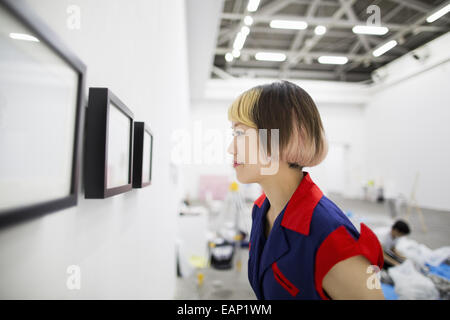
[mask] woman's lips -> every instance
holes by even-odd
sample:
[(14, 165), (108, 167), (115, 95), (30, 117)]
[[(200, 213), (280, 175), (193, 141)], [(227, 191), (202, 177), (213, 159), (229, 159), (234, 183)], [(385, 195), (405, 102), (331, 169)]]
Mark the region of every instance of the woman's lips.
[(240, 165), (242, 164), (240, 163), (234, 162), (233, 165), (234, 169), (235, 168)]

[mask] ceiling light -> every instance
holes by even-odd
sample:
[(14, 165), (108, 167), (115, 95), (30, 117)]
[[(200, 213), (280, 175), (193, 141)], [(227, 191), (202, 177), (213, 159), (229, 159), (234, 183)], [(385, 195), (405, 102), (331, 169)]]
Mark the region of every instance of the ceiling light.
[(241, 31), (236, 35), (236, 36), (235, 40), (233, 44), (233, 48), (237, 50), (241, 50), (243, 48), (246, 38), (247, 34), (246, 34)]
[(282, 53), (264, 52), (259, 52), (255, 54), (255, 59), (261, 61), (285, 61), (286, 59), (286, 55)]
[(321, 56), (318, 58), (318, 62), (322, 64), (338, 64), (340, 65), (345, 64), (348, 62), (348, 58), (344, 56)]
[(431, 23), (435, 21), (446, 14), (450, 11), (450, 4), (446, 5), (446, 6), (439, 10), (427, 17), (426, 21), (429, 23)]
[(314, 31), (316, 35), (321, 35), (325, 34), (327, 29), (326, 28), (325, 26), (319, 25), (317, 26), (316, 27)]
[(260, 0), (249, 0), (247, 8), (247, 11), (251, 12), (255, 12), (257, 10), (260, 3)]
[(241, 33), (245, 36), (246, 36), (248, 35), (250, 31), (249, 27), (245, 26), (244, 25), (241, 29)]
[(397, 45), (397, 41), (393, 40), (392, 40), (390, 41), (389, 41), (373, 51), (373, 56), (378, 57), (385, 53), (386, 52), (390, 50)]
[(253, 24), (253, 18), (250, 16), (246, 16), (244, 19), (244, 21), (245, 25), (250, 26)]
[(353, 27), (352, 30), (355, 34), (361, 34), (378, 35), (382, 35), (386, 34), (389, 30), (387, 27), (375, 26), (359, 25), (357, 25)]
[(232, 54), (233, 53), (229, 53), (229, 52), (225, 54), (225, 60), (228, 62), (232, 62), (234, 58)]
[(307, 28), (307, 23), (303, 21), (287, 20), (272, 20), (270, 23), (270, 27), (272, 28), (285, 29), (289, 29), (302, 30)]
[(234, 49), (232, 52), (232, 56), (235, 58), (239, 58), (240, 56), (240, 50)]
[(10, 33), (9, 36), (10, 38), (18, 40), (23, 40), (28, 41), (39, 42), (39, 40), (35, 37), (27, 34), (19, 33)]

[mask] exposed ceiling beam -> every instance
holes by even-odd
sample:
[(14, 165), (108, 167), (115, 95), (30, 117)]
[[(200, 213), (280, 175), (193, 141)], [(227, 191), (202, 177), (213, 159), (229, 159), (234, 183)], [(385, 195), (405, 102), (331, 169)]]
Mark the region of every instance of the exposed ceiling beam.
[[(382, 24), (384, 25), (400, 12), (404, 7), (404, 3), (399, 1), (397, 6), (381, 17), (382, 19)], [(349, 64), (341, 65), (336, 67), (336, 72), (342, 80), (345, 76), (345, 71), (356, 67), (360, 65), (360, 62), (353, 62)], [(408, 49), (405, 48), (398, 45), (392, 49), (392, 50), (402, 55), (408, 52)], [(368, 40), (377, 46), (381, 44), (385, 40), (382, 40), (377, 37), (368, 37)], [(351, 54), (357, 52), (354, 50), (358, 50), (360, 46), (358, 46), (359, 42), (357, 42), (352, 48), (349, 52)], [(435, 28), (434, 26), (420, 26), (418, 31), (422, 32), (423, 31), (427, 31), (431, 27)], [(442, 30), (440, 31), (445, 31), (445, 28), (441, 27), (436, 27)], [(435, 29), (436, 32), (439, 29)]]
[[(303, 70), (289, 70), (284, 77), (280, 78), (289, 79), (302, 79), (331, 80), (338, 80), (336, 74), (332, 71)], [(257, 68), (251, 69), (245, 68), (233, 67), (226, 70), (231, 74), (235, 76), (259, 77), (278, 78), (280, 77), (280, 69), (264, 68)], [(368, 76), (366, 73), (349, 73), (347, 79), (353, 81), (360, 81), (367, 80)]]
[(278, 12), (283, 9), (287, 6), (293, 1), (289, 0), (275, 0), (266, 5), (259, 9), (257, 10), (258, 14), (265, 15), (272, 15)]
[(382, 16), (381, 15), (381, 19), (383, 23), (387, 23), (389, 21), (400, 12), (404, 8), (403, 4), (400, 4)]
[[(406, 7), (408, 7), (420, 12), (430, 14), (434, 12), (434, 10), (433, 6), (431, 6), (422, 2), (414, 0), (390, 0), (390, 1)], [(445, 17), (440, 18), (445, 22), (450, 22), (450, 19)]]
[[(348, 20), (355, 24), (358, 20), (358, 19), (351, 6), (351, 1), (339, 0), (341, 4), (345, 9), (345, 10)], [(362, 44), (367, 53), (368, 52), (371, 51), (371, 47), (365, 35), (357, 34), (357, 36), (359, 40)]]
[[(290, 46), (289, 51), (291, 52), (290, 56), (292, 56), (295, 50), (299, 48), (303, 41), (306, 33), (306, 29), (304, 30), (299, 30), (296, 35)], [(320, 0), (313, 0), (313, 1), (310, 5), (307, 10), (306, 16), (309, 18), (314, 16), (320, 2)], [(282, 73), (282, 74), (288, 70), (292, 63), (292, 61), (288, 60), (281, 65), (280, 69)]]
[(426, 12), (430, 13), (430, 10), (432, 10), (432, 7), (414, 0), (390, 0), (390, 1), (413, 9), (420, 12)]
[[(253, 15), (254, 22), (265, 22), (267, 23), (274, 19), (284, 19), (304, 21), (311, 25), (328, 24), (333, 23), (334, 26), (338, 28), (351, 28), (356, 24), (365, 24), (365, 21), (358, 21), (350, 22), (347, 20), (337, 20), (330, 18), (322, 18), (302, 16), (288, 16), (284, 15), (272, 16), (274, 10), (282, 8), (291, 2), (304, 3), (311, 3), (311, 0), (300, 1), (289, 0), (285, 0), (282, 2), (270, 3), (264, 11), (261, 9), (258, 13)], [(387, 23), (405, 6), (417, 9), (420, 7), (423, 12), (431, 13), (433, 11), (431, 6), (421, 3), (416, 3), (411, 5), (410, 0), (389, 0), (399, 4), (399, 5), (382, 17), (383, 22), (382, 25), (387, 27), (394, 32), (402, 29), (407, 25)], [(243, 25), (239, 24), (238, 25), (225, 31), (221, 31), (219, 37), (217, 44), (221, 45), (233, 38)], [(266, 28), (268, 32), (277, 33), (292, 33), (297, 31), (295, 30), (281, 29), (273, 29), (269, 27), (263, 27), (252, 27), (253, 30), (260, 32), (264, 29), (261, 28)], [(246, 15), (236, 12), (231, 13), (223, 13), (221, 16), (222, 19), (243, 20)], [(448, 30), (445, 27), (428, 25), (429, 26), (421, 26), (419, 31), (430, 32), (440, 32)], [(445, 21), (450, 22), (450, 19), (442, 17)], [(321, 0), (320, 5), (324, 5), (324, 0)], [(238, 3), (243, 0), (239, 0), (235, 3)]]
[[(297, 35), (298, 30), (286, 29), (276, 29), (268, 27), (260, 26), (256, 26), (251, 28), (251, 33), (253, 34), (257, 33), (280, 34), (293, 34)], [(348, 30), (327, 30), (327, 36), (336, 37), (347, 37), (355, 35), (350, 31)], [(303, 30), (299, 30), (304, 32), (306, 37), (307, 36), (313, 35), (315, 34), (314, 30), (310, 29), (307, 29)]]
[[(291, 52), (284, 50), (280, 50), (264, 48), (244, 48), (241, 50), (241, 54), (245, 54), (253, 56), (258, 52), (267, 52), (282, 53), (289, 57), (291, 54)], [(305, 57), (313, 59), (316, 59), (321, 56), (326, 55), (334, 55), (337, 53), (325, 52), (309, 52), (304, 54)], [(367, 55), (359, 55), (353, 54), (347, 55), (344, 53), (342, 54), (347, 56), (349, 60), (358, 61), (363, 61), (367, 59)], [(371, 60), (374, 61), (381, 62), (385, 61), (390, 60), (395, 57), (384, 55), (380, 57), (374, 57), (372, 56)], [(217, 48), (215, 53), (219, 55), (223, 55), (229, 52), (229, 48), (223, 47), (221, 48)]]
[[(239, 30), (239, 25), (229, 29), (228, 29), (224, 32), (220, 32), (219, 37), (217, 42), (217, 46), (218, 46), (230, 40), (233, 35), (237, 33)], [(235, 0), (234, 5), (233, 3), (232, 13), (238, 13), (242, 4), (243, 0)]]
[[(339, 3), (334, 0), (322, 0), (321, 6), (330, 6), (335, 7), (339, 6)], [(293, 3), (303, 5), (309, 5), (311, 2), (311, 0), (286, 0), (289, 1), (291, 3)]]
[(234, 77), (233, 76), (222, 69), (216, 66), (213, 66), (212, 68), (212, 72), (220, 78), (225, 80), (234, 79)]
[[(245, 7), (243, 14), (241, 5), (248, 0), (235, 0), (233, 12), (222, 13), (223, 25), (230, 22), (231, 26), (222, 27), (218, 40), (216, 51), (216, 55), (223, 55), (232, 50), (232, 41), (243, 25), (243, 20), (246, 15), (251, 15), (254, 21), (246, 45), (241, 51), (241, 58), (226, 64), (226, 71), (219, 68), (213, 70), (214, 74), (223, 79), (229, 77), (252, 74), (258, 76), (285, 77), (286, 75), (301, 78), (309, 78), (343, 80), (349, 80), (358, 77), (367, 79), (367, 72), (356, 72), (352, 70), (362, 64), (368, 67), (372, 62), (376, 65), (396, 59), (399, 55), (406, 54), (410, 50), (400, 45), (405, 37), (410, 37), (410, 33), (429, 32), (446, 32), (449, 28), (443, 22), (450, 22), (449, 18), (443, 17), (438, 21), (442, 23), (429, 24), (424, 21), (432, 13), (447, 5), (450, 1), (446, 1), (438, 7), (415, 0), (383, 0), (398, 4), (382, 15), (382, 24), (391, 30), (386, 38), (368, 35), (354, 34), (350, 29), (357, 24), (366, 24), (366, 20), (361, 22), (352, 7), (357, 0), (282, 0), (264, 1), (265, 5), (256, 12), (248, 13)], [(310, 27), (304, 30), (274, 29), (269, 27), (269, 22), (274, 19), (301, 21), (307, 22)], [(270, 62), (258, 61), (248, 58), (261, 51), (277, 52), (286, 54), (287, 60), (283, 62)], [(333, 66), (319, 65), (315, 60), (322, 55), (341, 55), (349, 57), (349, 62), (344, 65)], [(424, 14), (416, 20), (418, 14), (413, 16), (413, 20), (404, 21), (400, 23), (388, 23), (402, 11), (406, 7)], [(390, 40), (396, 40), (401, 43), (388, 52), (380, 57), (374, 57), (372, 53), (373, 49)], [(290, 4), (308, 5), (304, 16), (284, 14), (278, 13)], [(316, 17), (314, 13), (319, 6), (328, 6), (335, 7), (335, 13), (330, 17)], [(328, 29), (325, 35), (328, 42), (316, 47), (323, 35), (316, 35), (312, 26), (323, 25)], [(342, 46), (327, 47), (327, 43), (333, 43), (327, 37), (348, 38), (344, 41), (335, 40)], [(294, 35), (294, 40), (290, 42), (288, 36), (281, 37), (276, 34)], [(292, 68), (296, 64), (304, 69)], [(235, 10), (239, 1), (240, 10)], [(365, 54), (356, 54), (364, 50)], [(266, 32), (269, 36), (264, 39)], [(270, 49), (274, 47), (283, 49)], [(258, 40), (263, 37), (263, 41)]]
[[(356, 41), (352, 46), (350, 50), (349, 50), (347, 54), (354, 54), (359, 50), (361, 46), (361, 42), (360, 41)], [(340, 65), (338, 66), (337, 66), (335, 71), (338, 77), (339, 76), (341, 79), (346, 76), (345, 75), (344, 73), (345, 69), (344, 70), (345, 65)]]
[[(395, 33), (395, 34), (389, 37), (382, 42), (386, 43), (392, 40), (396, 40), (398, 42), (400, 38), (402, 38), (407, 34), (414, 31), (417, 28), (423, 23), (424, 23), (429, 15), (429, 13), (426, 13), (414, 21)], [(367, 59), (371, 59), (372, 56), (373, 58), (372, 52), (369, 52), (365, 54), (365, 59), (362, 59), (363, 62)], [(439, 10), (443, 8), (450, 3), (450, 1), (447, 1), (441, 5), (437, 8), (435, 10)], [(349, 65), (344, 67), (344, 71), (346, 71), (350, 70), (354, 67)], [(383, 57), (384, 55), (380, 56)]]
[[(356, 24), (366, 24), (366, 22), (358, 20), (352, 22), (346, 19), (342, 19), (330, 17), (331, 18), (323, 17), (313, 17), (286, 15), (262, 15), (259, 14), (251, 16), (253, 17), (254, 24), (259, 22), (264, 23), (269, 23), (273, 20), (285, 20), (300, 21), (304, 21), (313, 26), (322, 25), (331, 25), (338, 28), (352, 28)], [(237, 20), (241, 20), (245, 18), (245, 15), (241, 14), (227, 13), (223, 13), (221, 17), (222, 19)], [(388, 23), (382, 25), (385, 26), (392, 30), (399, 30), (407, 26), (404, 24), (396, 24)], [(339, 18), (345, 13), (342, 7), (335, 13), (340, 13)]]
[[(335, 7), (339, 6), (339, 3), (335, 1), (323, 0), (321, 0), (321, 6), (331, 6)], [(291, 0), (292, 3), (303, 4), (311, 5), (311, 0)]]
[[(251, 34), (257, 33), (280, 34), (297, 34), (298, 30), (286, 29), (275, 29), (268, 26), (251, 26)], [(355, 35), (350, 28), (346, 29), (327, 30), (326, 35), (327, 37), (331, 36), (332, 37), (349, 37)], [(448, 28), (441, 26), (419, 26), (417, 29), (421, 32), (441, 32), (448, 31)], [(304, 31), (306, 36), (315, 35), (314, 30), (310, 29), (300, 30)]]
[[(271, 2), (258, 10), (258, 14), (265, 16), (270, 16), (278, 12), (291, 3), (291, 0), (277, 0)], [(230, 40), (230, 39), (234, 39), (236, 35), (240, 30), (244, 24), (243, 25), (243, 20), (248, 13), (246, 8), (244, 14), (240, 14), (232, 13), (234, 15), (241, 17), (236, 20), (240, 20), (238, 24), (227, 33), (220, 37), (218, 41), (218, 45), (220, 45)], [(229, 46), (231, 52), (232, 48), (232, 41)]]
[(240, 8), (242, 4), (243, 0), (235, 0), (233, 5), (232, 12), (235, 13), (239, 12), (240, 10)]
[[(358, 34), (358, 40), (351, 48), (348, 52), (347, 54), (350, 55), (357, 53), (361, 46), (362, 44), (367, 52), (371, 51), (370, 50), (370, 46), (368, 44), (368, 38), (364, 36)], [(335, 71), (340, 80), (345, 81), (347, 77), (345, 71), (345, 65), (341, 65), (336, 67)], [(340, 3), (347, 8), (347, 16), (353, 23), (357, 20), (356, 16), (354, 13), (353, 9), (341, 0), (340, 1)], [(354, 65), (359, 64), (362, 62), (353, 61), (349, 64)], [(364, 61), (363, 63), (368, 63), (368, 61)]]
[[(322, 40), (323, 35), (315, 35), (314, 37), (308, 40), (302, 48), (299, 53), (295, 54), (291, 59), (292, 59), (294, 64), (301, 61), (301, 59), (305, 58), (307, 55), (320, 40), (321, 38)], [(328, 29), (332, 26), (336, 26), (337, 22), (337, 20), (341, 18), (344, 14), (346, 10), (345, 6), (342, 6), (332, 15), (331, 22), (322, 24)], [(356, 0), (349, 0), (347, 4), (352, 5), (355, 1)]]
[[(304, 30), (300, 30), (296, 35), (290, 47), (290, 51), (296, 50), (301, 44), (305, 35), (305, 33), (306, 29)], [(320, 0), (313, 0), (313, 1), (308, 8), (307, 11), (306, 15), (308, 18), (313, 17), (317, 9), (320, 2)]]

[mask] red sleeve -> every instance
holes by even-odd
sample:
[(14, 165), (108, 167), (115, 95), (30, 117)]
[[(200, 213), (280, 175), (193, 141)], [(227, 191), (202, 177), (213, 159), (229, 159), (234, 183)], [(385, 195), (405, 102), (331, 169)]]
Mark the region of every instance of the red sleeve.
[(323, 299), (329, 299), (323, 291), (322, 284), (323, 279), (330, 269), (336, 264), (341, 261), (354, 256), (361, 255), (365, 256), (370, 262), (372, 265), (376, 265), (381, 269), (384, 263), (383, 256), (383, 251), (378, 239), (374, 233), (363, 223), (361, 223), (361, 230), (359, 238), (357, 241), (351, 236), (344, 225), (339, 227), (328, 235), (326, 239), (321, 244), (316, 254), (315, 265), (315, 285), (318, 292)]

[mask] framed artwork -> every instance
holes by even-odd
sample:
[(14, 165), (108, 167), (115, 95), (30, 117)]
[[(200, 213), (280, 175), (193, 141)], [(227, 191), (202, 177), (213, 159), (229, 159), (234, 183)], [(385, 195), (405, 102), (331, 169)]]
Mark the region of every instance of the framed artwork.
[(148, 126), (143, 122), (135, 122), (134, 133), (134, 137), (133, 178), (133, 188), (142, 188), (151, 184), (152, 174), (153, 143), (153, 136), (152, 132)]
[(0, 172), (0, 227), (26, 219), (77, 205), (80, 156), (80, 142), (83, 135), (84, 103), (83, 98), (86, 67), (22, 1), (10, 0), (0, 0)]
[(126, 192), (132, 189), (133, 154), (133, 139), (134, 131), (133, 114), (120, 99), (115, 96), (108, 88), (90, 88), (86, 120), (85, 164), (85, 198), (92, 199), (105, 198)]

